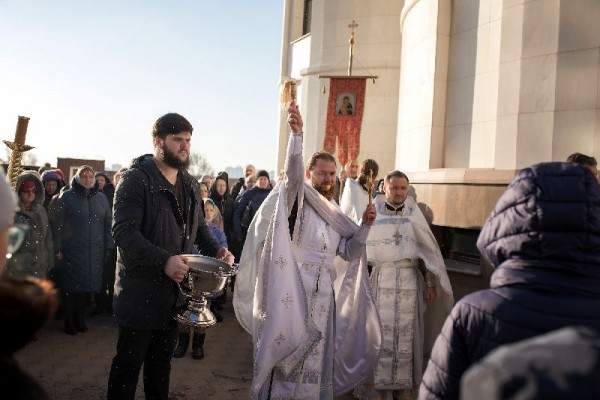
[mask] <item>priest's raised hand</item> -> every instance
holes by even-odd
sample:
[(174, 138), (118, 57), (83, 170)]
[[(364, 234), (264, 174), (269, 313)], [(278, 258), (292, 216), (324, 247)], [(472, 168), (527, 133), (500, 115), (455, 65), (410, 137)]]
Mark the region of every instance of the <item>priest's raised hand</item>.
[(302, 118), (297, 105), (291, 105), (288, 109), (288, 117), (287, 121), (294, 135), (301, 135), (303, 131), (303, 123)]
[(362, 220), (362, 224), (369, 227), (373, 224), (374, 220), (375, 222), (376, 212), (375, 205), (373, 204), (369, 204), (363, 213)]

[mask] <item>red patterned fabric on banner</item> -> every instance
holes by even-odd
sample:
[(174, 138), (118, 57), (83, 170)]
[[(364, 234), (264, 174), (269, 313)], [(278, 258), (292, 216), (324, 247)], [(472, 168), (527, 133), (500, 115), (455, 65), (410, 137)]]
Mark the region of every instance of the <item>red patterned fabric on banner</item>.
[(323, 149), (333, 155), (335, 154), (336, 144), (337, 137), (338, 159), (341, 165), (345, 165), (348, 160), (353, 160), (357, 159), (360, 148), (360, 134), (364, 105), (366, 82), (366, 78), (340, 77), (331, 79), (330, 91), (328, 103), (326, 128)]

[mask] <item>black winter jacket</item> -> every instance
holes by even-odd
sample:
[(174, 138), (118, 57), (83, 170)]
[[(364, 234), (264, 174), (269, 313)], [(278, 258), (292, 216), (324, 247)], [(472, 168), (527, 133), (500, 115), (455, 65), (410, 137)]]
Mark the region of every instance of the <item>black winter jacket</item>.
[[(210, 192), (210, 197), (214, 202), (218, 208), (221, 214), (223, 222), (223, 229), (230, 247), (234, 244), (232, 232), (232, 221), (235, 204), (235, 198), (229, 192), (229, 188), (228, 175), (225, 173), (220, 173), (213, 183)], [(216, 181), (220, 178), (226, 182), (226, 192), (222, 195), (219, 194), (216, 188)]]
[(246, 178), (242, 177), (238, 179), (238, 181), (232, 186), (231, 191), (231, 196), (235, 201), (244, 187), (245, 190), (245, 179)]
[[(130, 168), (123, 174), (115, 195), (113, 227), (113, 237), (118, 247), (117, 274), (114, 297), (114, 310), (118, 323), (124, 327), (143, 329), (169, 329), (173, 322), (173, 313), (179, 294), (178, 285), (164, 273), (164, 267), (169, 257), (180, 254), (190, 254), (196, 241), (203, 255), (214, 256), (220, 248), (203, 219), (199, 218), (202, 205), (198, 182), (184, 170), (179, 172), (183, 178), (185, 194), (185, 204), (178, 204), (175, 194), (168, 188), (168, 183), (155, 164), (152, 155), (148, 154), (134, 160)], [(184, 221), (183, 215), (188, 215)]]
[(242, 223), (247, 206), (248, 208), (249, 216), (248, 223), (252, 220), (258, 209), (264, 201), (272, 189), (271, 187), (265, 188), (260, 188), (256, 186), (241, 194), (236, 201), (232, 221), (232, 231), (234, 237), (238, 239), (245, 237), (249, 224), (244, 227)]
[(467, 295), (456, 304), (436, 341), (420, 388), (419, 399), (458, 399), (461, 376), (469, 366), (497, 347), (525, 339), (571, 325), (581, 325), (600, 330), (600, 188), (596, 179), (587, 169), (574, 164), (558, 163), (543, 163), (521, 170), (501, 197), (482, 230), (477, 244), (480, 251), (496, 268), (491, 280), (490, 289)]
[(54, 242), (54, 253), (63, 252), (63, 261), (56, 268), (54, 276), (60, 289), (68, 293), (97, 292), (101, 290), (102, 274), (105, 252), (114, 248), (114, 244), (111, 235), (111, 214), (107, 199), (103, 194), (98, 192), (96, 186), (87, 191), (74, 176), (69, 189), (63, 190), (54, 198), (56, 202), (49, 209), (50, 219)]

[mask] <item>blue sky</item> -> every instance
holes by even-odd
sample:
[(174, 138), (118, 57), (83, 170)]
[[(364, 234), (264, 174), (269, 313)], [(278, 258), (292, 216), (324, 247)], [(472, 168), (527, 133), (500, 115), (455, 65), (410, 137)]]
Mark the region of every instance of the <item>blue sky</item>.
[(26, 142), (36, 147), (33, 151), (40, 163), (48, 161), (55, 165), (57, 157), (82, 157), (106, 160), (107, 167), (114, 163), (127, 164), (132, 158), (152, 151), (151, 128), (154, 120), (164, 113), (177, 112), (188, 118), (194, 127), (192, 150), (204, 155), (215, 170), (250, 163), (268, 170), (275, 169), (278, 120), (278, 84), (280, 65), (283, 0), (161, 0), (52, 0), (0, 0), (0, 139), (13, 140), (18, 114), (31, 117)]

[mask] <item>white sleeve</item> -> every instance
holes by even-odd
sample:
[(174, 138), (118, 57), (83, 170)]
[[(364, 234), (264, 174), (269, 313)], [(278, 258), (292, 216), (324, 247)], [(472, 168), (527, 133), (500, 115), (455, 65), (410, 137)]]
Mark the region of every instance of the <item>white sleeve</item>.
[(361, 256), (361, 255), (364, 250), (370, 229), (370, 227), (365, 225), (361, 225), (357, 232), (350, 238), (342, 238), (338, 247), (337, 252), (343, 259), (347, 260), (351, 260)]
[(302, 156), (303, 135), (294, 135), (292, 134), (288, 143), (285, 165), (285, 183), (287, 191), (287, 203), (290, 210), (301, 187), (304, 181), (304, 166)]
[(344, 187), (343, 193), (340, 202), (340, 208), (344, 214), (354, 221), (358, 225), (360, 225), (362, 221), (362, 215), (366, 207), (365, 199), (368, 205), (368, 195), (365, 196), (362, 192), (364, 192), (357, 182), (347, 177)]

